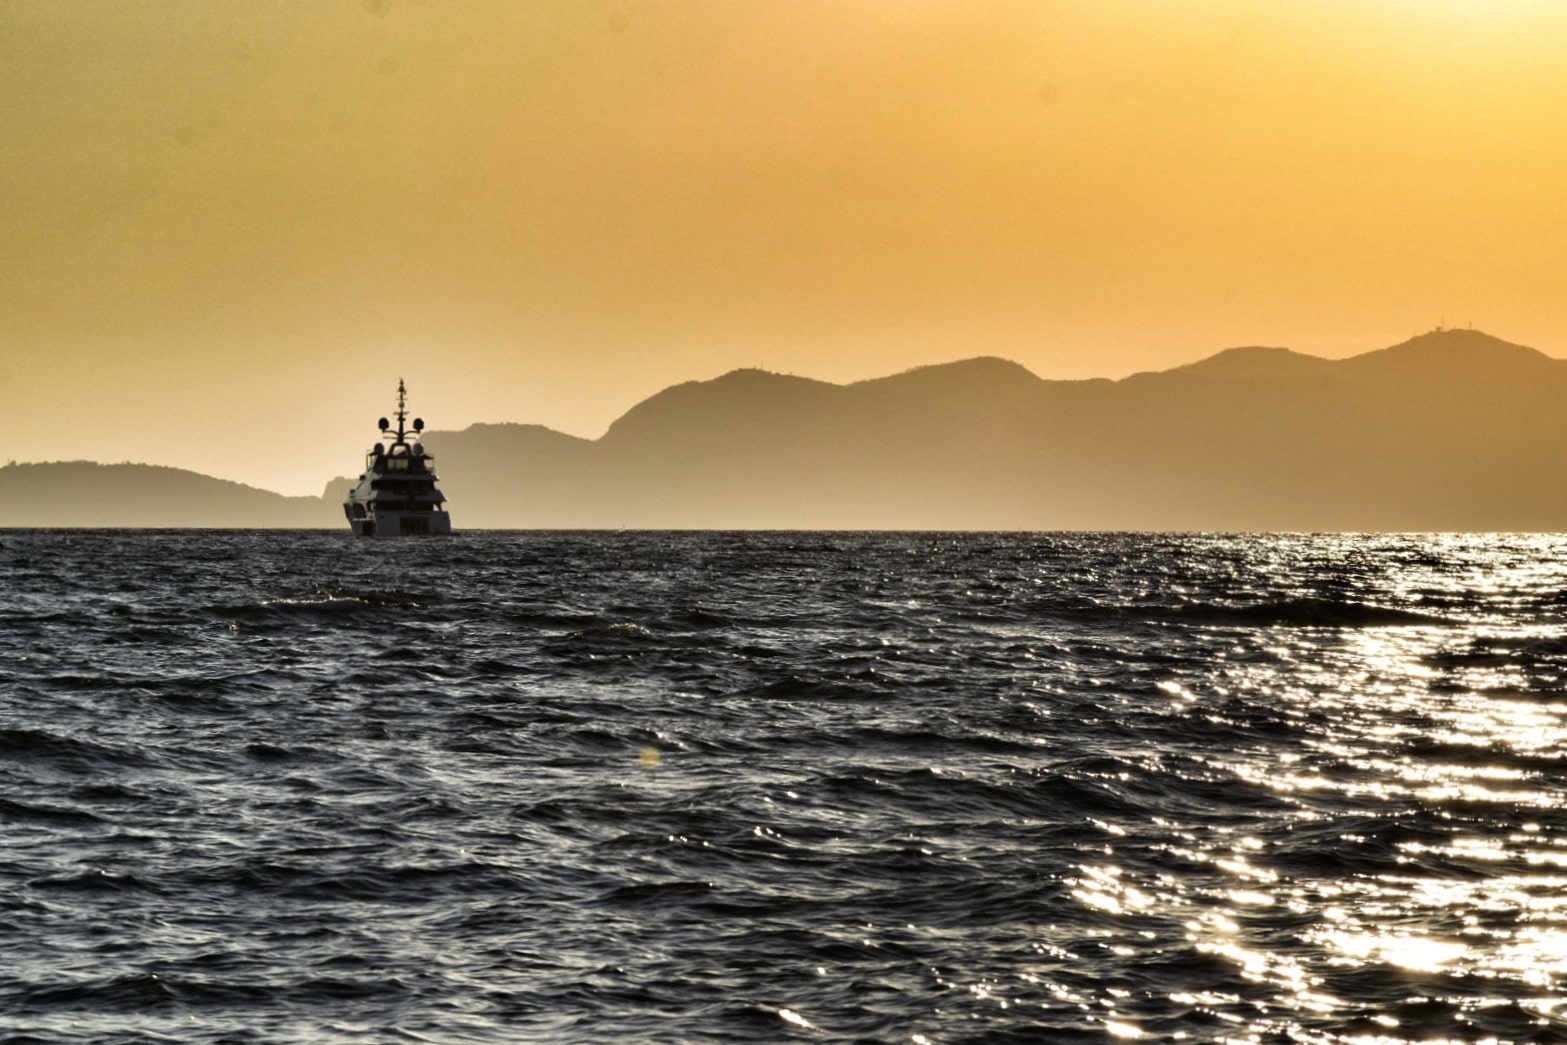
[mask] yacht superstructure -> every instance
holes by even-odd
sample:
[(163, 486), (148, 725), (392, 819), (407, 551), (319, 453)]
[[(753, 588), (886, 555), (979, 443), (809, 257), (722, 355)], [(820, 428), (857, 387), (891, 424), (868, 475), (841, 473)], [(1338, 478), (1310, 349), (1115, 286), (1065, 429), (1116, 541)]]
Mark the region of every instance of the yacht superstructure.
[(367, 452), (365, 471), (344, 502), (345, 516), (357, 536), (378, 537), (449, 534), (452, 528), (443, 495), (438, 488), (433, 456), (425, 452), (419, 438), (425, 426), (422, 418), (413, 418), (411, 430), (407, 427), (406, 388), (399, 378), (395, 431), (387, 417), (378, 421), (383, 437), (393, 439), (389, 446), (379, 442)]

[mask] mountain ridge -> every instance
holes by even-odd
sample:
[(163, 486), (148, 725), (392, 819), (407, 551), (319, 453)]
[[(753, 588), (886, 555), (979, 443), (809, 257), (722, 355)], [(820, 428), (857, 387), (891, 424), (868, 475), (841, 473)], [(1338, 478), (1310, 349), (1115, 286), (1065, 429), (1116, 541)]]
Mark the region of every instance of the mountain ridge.
[[(239, 483), (167, 466), (129, 463), (109, 464), (79, 460), (66, 462), (16, 463), (0, 466), (0, 526), (15, 527), (102, 526), (141, 528), (298, 528), (330, 525), (334, 520), (323, 513), (322, 498), (291, 497)], [(107, 505), (113, 505), (112, 521), (102, 518)]]
[[(1227, 349), (1182, 367), (1112, 379), (1045, 380), (1011, 360), (982, 355), (842, 385), (750, 368), (671, 386), (634, 405), (595, 441), (535, 425), (504, 423), (425, 433), (458, 527), (1311, 530), (1556, 529), (1567, 519), (1567, 485), (1549, 482), (1567, 463), (1567, 425), (1556, 406), (1567, 396), (1567, 362), (1477, 331), (1432, 331), (1393, 346), (1334, 361), (1263, 345)], [(313, 520), (249, 525), (340, 525), (341, 478), (320, 499), (247, 500), (250, 517)], [(0, 467), (0, 525), (80, 525), (82, 500), (57, 497), (53, 517), (36, 487), (32, 515), (12, 510), (18, 475)], [(243, 496), (233, 490), (190, 483), (188, 500), (237, 505)]]

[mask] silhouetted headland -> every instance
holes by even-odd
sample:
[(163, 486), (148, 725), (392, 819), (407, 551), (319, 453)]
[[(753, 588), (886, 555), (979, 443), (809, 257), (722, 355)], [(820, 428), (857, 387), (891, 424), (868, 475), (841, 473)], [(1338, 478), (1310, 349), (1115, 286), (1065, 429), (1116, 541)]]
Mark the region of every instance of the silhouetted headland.
[[(1470, 330), (1446, 330), (1336, 362), (1277, 348), (1235, 348), (1187, 366), (1114, 380), (1050, 381), (1006, 360), (981, 357), (842, 386), (750, 369), (670, 387), (631, 408), (598, 441), (574, 438), (536, 425), (483, 423), (459, 432), (426, 432), (425, 443), (444, 461), (443, 482), (468, 527), (495, 528), (1141, 529), (1156, 530), (1558, 530), (1567, 522), (1567, 362)], [(333, 480), (320, 506), (186, 473), (138, 514), (105, 518), (95, 509), (106, 473), (74, 464), (0, 468), (0, 525), (332, 525), (345, 480)]]
[(319, 497), (291, 497), (177, 468), (140, 464), (103, 464), (86, 461), (35, 464), (14, 463), (0, 468), (0, 525), (12, 527), (239, 528), (290, 528), (327, 526), (339, 521), (341, 509)]

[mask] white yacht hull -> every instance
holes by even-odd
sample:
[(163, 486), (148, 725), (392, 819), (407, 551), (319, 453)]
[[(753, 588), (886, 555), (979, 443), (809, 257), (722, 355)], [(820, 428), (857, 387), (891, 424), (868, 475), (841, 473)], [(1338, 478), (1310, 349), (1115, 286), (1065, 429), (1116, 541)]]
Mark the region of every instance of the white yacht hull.
[(449, 535), (452, 531), (449, 514), (445, 510), (435, 511), (398, 511), (394, 510), (372, 511), (367, 508), (363, 517), (356, 518), (355, 502), (350, 501), (345, 504), (345, 513), (355, 535), (366, 537), (383, 537)]

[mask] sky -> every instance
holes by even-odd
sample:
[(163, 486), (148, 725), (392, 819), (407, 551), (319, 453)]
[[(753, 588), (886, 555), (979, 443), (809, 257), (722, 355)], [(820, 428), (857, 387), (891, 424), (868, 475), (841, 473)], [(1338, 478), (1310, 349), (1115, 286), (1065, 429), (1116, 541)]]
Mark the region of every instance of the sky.
[(1266, 344), (1337, 358), (1394, 344), (1440, 325), (1467, 326), (1567, 357), (1567, 5), (1555, 0), (760, 0), (273, 0), (263, 3), (0, 0), (0, 412), (7, 444), (0, 462), (81, 459), (169, 464), (290, 494), (317, 494), (333, 476), (356, 474), (403, 377), (415, 411), (437, 430), (484, 422), (533, 422), (592, 439), (635, 403), (669, 385), (750, 366), (842, 383), (984, 354), (1014, 359), (1043, 378), (1115, 377), (1190, 363), (1231, 346)]

